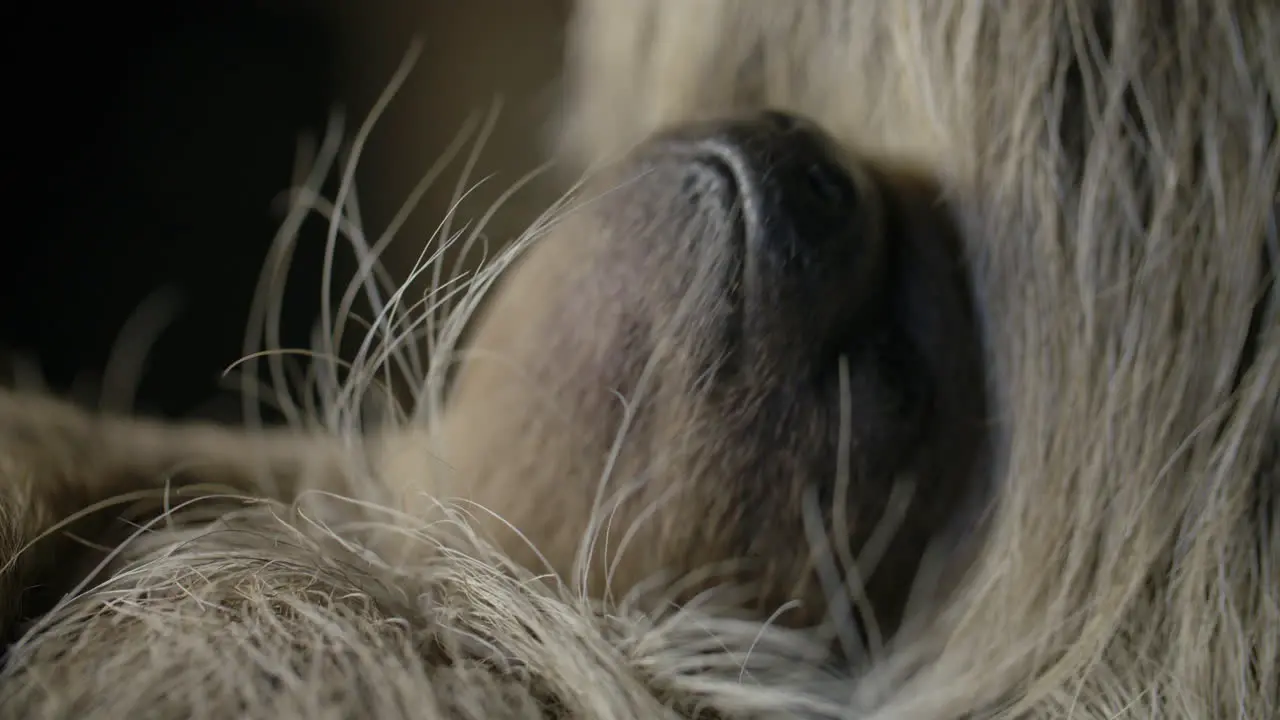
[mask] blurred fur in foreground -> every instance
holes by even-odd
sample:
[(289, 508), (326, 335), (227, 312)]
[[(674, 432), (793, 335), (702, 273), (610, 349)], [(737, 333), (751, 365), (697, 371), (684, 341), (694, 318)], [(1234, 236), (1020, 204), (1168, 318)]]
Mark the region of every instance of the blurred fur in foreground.
[[(295, 405), (289, 439), (103, 420), (26, 398), (0, 404), (5, 560), (52, 521), (183, 461), (192, 474), (244, 487), (261, 474), (286, 483), (259, 494), (301, 498), (291, 505), (207, 495), (181, 507), (182, 491), (169, 496), (156, 533), (137, 533), (84, 591), (45, 614), (9, 652), (0, 699), (15, 717), (564, 717), (765, 716), (927, 718), (988, 717), (1274, 717), (1280, 707), (1280, 304), (1272, 287), (1280, 246), (1276, 224), (1280, 169), (1280, 10), (1265, 2), (1106, 3), (652, 2), (589, 0), (578, 11), (567, 151), (586, 162), (622, 151), (669, 124), (771, 105), (805, 114), (853, 151), (936, 175), (957, 212), (985, 337), (992, 451), (980, 545), (953, 590), (915, 609), (896, 635), (855, 657), (822, 632), (788, 628), (741, 612), (732, 597), (711, 593), (661, 613), (662, 603), (590, 600), (585, 576), (539, 582), (476, 534), (484, 511), (464, 503), (441, 508), (438, 521), (422, 527), (388, 509), (402, 504), (364, 451), (366, 415), (402, 428), (377, 388), (398, 373), (424, 388), (414, 410), (428, 422), (439, 416), (446, 362), (424, 368), (407, 337), (423, 321), (431, 355), (450, 352), (471, 309), (509, 260), (573, 208), (557, 207), (485, 275), (438, 288), (420, 307), (387, 294), (372, 271), (362, 288), (382, 315), (351, 368), (316, 360), (311, 383), (324, 403)], [(67, 574), (55, 555), (22, 554), (0, 576)], [(340, 198), (347, 215), (334, 225), (368, 259), (378, 255), (377, 240), (357, 236), (358, 215)], [(250, 335), (272, 347), (270, 293)], [(323, 351), (350, 321), (342, 308), (320, 328)], [(86, 463), (102, 481), (86, 498), (47, 487), (79, 488)], [(277, 387), (289, 379), (282, 359), (263, 358)], [(533, 498), (558, 514), (563, 498)], [(322, 204), (302, 193), (300, 210)]]

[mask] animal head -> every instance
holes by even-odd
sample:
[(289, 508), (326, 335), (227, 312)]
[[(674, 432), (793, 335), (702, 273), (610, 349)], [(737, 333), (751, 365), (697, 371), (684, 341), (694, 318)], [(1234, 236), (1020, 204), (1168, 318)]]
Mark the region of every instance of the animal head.
[[(851, 572), (883, 622), (896, 617), (927, 546), (960, 518), (982, 448), (984, 381), (970, 294), (948, 208), (928, 181), (862, 160), (806, 119), (781, 112), (761, 111), (663, 128), (596, 176), (573, 211), (530, 246), (500, 285), (471, 343), (446, 412), (439, 447), (459, 482), (502, 491), (470, 491), (533, 543), (533, 548), (560, 573), (588, 572), (595, 593), (624, 594), (661, 573), (674, 573), (694, 591), (735, 580), (747, 591), (753, 611), (767, 613), (793, 599), (803, 604), (783, 620), (816, 619), (824, 610), (824, 593), (844, 593)], [(859, 552), (880, 556), (849, 567)]]
[[(1260, 691), (1219, 686), (1216, 674), (1257, 677), (1253, 635), (1267, 626), (1275, 555), (1274, 482), (1280, 422), (1275, 280), (1278, 170), (1274, 13), (1265, 4), (1184, 2), (1157, 10), (1101, 0), (1046, 4), (619, 2), (593, 0), (578, 6), (569, 65), (570, 111), (563, 150), (583, 164), (623, 157), (592, 201), (556, 227), (509, 277), (476, 340), (538, 371), (525, 390), (513, 390), (487, 371), (464, 371), (455, 400), (457, 446), (493, 476), (510, 471), (504, 452), (515, 441), (522, 492), (567, 504), (565, 518), (591, 515), (601, 466), (618, 482), (637, 481), (624, 529), (665, 490), (677, 494), (633, 551), (635, 572), (745, 557), (757, 561), (760, 604), (781, 602), (815, 566), (815, 515), (823, 518), (831, 555), (857, 554), (899, 480), (910, 478), (915, 492), (884, 564), (903, 574), (872, 603), (891, 616), (928, 543), (955, 528), (978, 544), (954, 556), (955, 590), (900, 647), (929, 668), (913, 681), (925, 703), (993, 703), (1032, 673), (1074, 678), (1096, 708), (1114, 708), (1175, 676), (1204, 700), (1167, 708), (1264, 706)], [(1239, 630), (1215, 636), (1208, 651), (1192, 629), (1222, 623), (1204, 597), (1239, 598), (1227, 612)], [(1060, 708), (1072, 703), (1052, 682), (1025, 697), (1023, 707)], [(532, 410), (535, 387), (575, 412)], [(543, 534), (579, 538), (580, 525), (550, 521)], [(634, 414), (621, 447), (611, 444), (628, 406)], [(831, 166), (842, 167), (848, 187), (829, 183)]]

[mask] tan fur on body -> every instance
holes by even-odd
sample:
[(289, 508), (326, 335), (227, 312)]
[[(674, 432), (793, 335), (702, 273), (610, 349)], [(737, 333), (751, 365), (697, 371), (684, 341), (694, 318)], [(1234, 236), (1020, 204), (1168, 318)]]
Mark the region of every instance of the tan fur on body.
[[(194, 491), (174, 494), (155, 531), (132, 537), (85, 591), (33, 620), (0, 676), (4, 717), (562, 717), (767, 716), (911, 718), (1010, 717), (1276, 717), (1280, 704), (1280, 298), (1270, 287), (1280, 253), (1280, 9), (1268, 2), (812, 2), (583, 0), (574, 23), (566, 152), (583, 164), (647, 153), (665, 130), (772, 106), (812, 118), (851, 167), (894, 179), (908, 166), (936, 182), (957, 222), (983, 337), (987, 410), (981, 439), (942, 419), (922, 430), (869, 366), (850, 360), (841, 388), (871, 387), (855, 405), (852, 456), (870, 466), (854, 498), (871, 498), (904, 471), (949, 514), (913, 504), (897, 530), (912, 540), (888, 561), (926, 560), (951, 519), (976, 544), (943, 555), (952, 582), (904, 609), (896, 587), (863, 599), (814, 582), (800, 490), (830, 448), (815, 440), (836, 425), (815, 409), (810, 432), (743, 444), (701, 394), (698, 351), (719, 310), (714, 276), (675, 272), (719, 267), (704, 198), (682, 197), (661, 156), (642, 175), (587, 186), (598, 193), (535, 228), (518, 264), (506, 272), (475, 342), (527, 380), (467, 361), (447, 405), (433, 367), (414, 428), (398, 421), (361, 434), (352, 409), (385, 365), (382, 334), (347, 388), (330, 382), (324, 431), (296, 428), (277, 436), (95, 417), (39, 397), (0, 395), (0, 620), (8, 631), (32, 607), (28, 586), (77, 579), (106, 554), (29, 544), (56, 519), (119, 494), (193, 478), (285, 503), (238, 501), (231, 492), (173, 509)], [(768, 617), (791, 594), (834, 611), (903, 610), (893, 638), (856, 655), (839, 620), (813, 628)], [(655, 390), (642, 397), (649, 414), (631, 427), (600, 374), (641, 386), (642, 367), (674, 338)], [(741, 554), (773, 562), (744, 588), (699, 572)], [(612, 468), (619, 483), (643, 476), (631, 504), (600, 510), (595, 483)], [(477, 278), (455, 314), (433, 332), (441, 354), (495, 274)], [(885, 236), (913, 267), (934, 250), (932, 231)], [(610, 336), (628, 323), (675, 317), (657, 343)], [(762, 477), (782, 478), (785, 492), (753, 505), (736, 493)], [(959, 437), (990, 451), (989, 465), (947, 464)], [(832, 398), (806, 398), (785, 379), (749, 374), (809, 411)], [(923, 337), (964, 348), (963, 314)], [(928, 219), (921, 199), (887, 180), (881, 189)], [(619, 218), (638, 207), (652, 234), (627, 235)], [(942, 288), (946, 272), (922, 270), (907, 286)], [(127, 525), (100, 520), (93, 538), (118, 542)], [(925, 437), (913, 466), (888, 449)], [(794, 457), (801, 472), (752, 474)], [(760, 516), (760, 546), (741, 540)], [(979, 525), (962, 508), (990, 504)]]

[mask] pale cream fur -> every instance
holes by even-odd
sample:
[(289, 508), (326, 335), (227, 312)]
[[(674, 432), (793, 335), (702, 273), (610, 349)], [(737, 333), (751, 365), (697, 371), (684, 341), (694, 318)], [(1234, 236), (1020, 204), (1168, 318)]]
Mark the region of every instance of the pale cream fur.
[[(579, 458), (521, 459), (545, 473), (535, 495), (521, 497), (521, 478), (476, 490), (446, 460), (475, 428), (451, 424), (441, 401), (443, 362), (423, 372), (405, 338), (425, 310), (384, 294), (381, 305), (397, 307), (347, 374), (317, 358), (321, 408), (296, 407), (299, 426), (276, 435), (95, 417), (41, 397), (0, 395), (0, 624), (13, 621), (15, 583), (58, 574), (58, 557), (17, 553), (58, 518), (121, 493), (163, 486), (171, 468), (233, 490), (174, 492), (155, 532), (131, 537), (87, 585), (29, 628), (0, 675), (0, 711), (17, 718), (673, 717), (1042, 718), (1273, 718), (1280, 712), (1280, 294), (1270, 288), (1280, 257), (1280, 7), (1264, 0), (977, 2), (846, 0), (581, 0), (574, 22), (565, 153), (583, 167), (617, 155), (669, 124), (770, 105), (811, 117), (854, 153), (922, 169), (940, 181), (959, 215), (985, 335), (994, 463), (987, 469), (991, 506), (975, 557), (951, 595), (920, 607), (893, 641), (857, 663), (831, 651), (829, 637), (735, 612), (732, 595), (712, 594), (678, 608), (593, 596), (576, 566), (555, 580), (509, 537), (490, 543), (500, 525), (460, 495), (529, 519), (592, 512), (581, 496), (557, 496), (547, 467), (571, 474)], [(444, 315), (433, 311), (432, 356), (450, 358), (454, 339), (507, 261), (559, 227), (541, 221)], [(424, 378), (415, 419), (385, 415), (369, 429), (360, 403), (382, 409), (377, 387), (388, 373)]]

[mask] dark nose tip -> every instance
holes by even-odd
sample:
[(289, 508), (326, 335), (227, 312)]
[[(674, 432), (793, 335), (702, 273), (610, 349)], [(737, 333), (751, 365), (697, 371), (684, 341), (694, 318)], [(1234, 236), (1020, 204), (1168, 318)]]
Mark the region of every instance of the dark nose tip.
[(685, 178), (697, 178), (697, 187), (704, 189), (694, 201), (704, 208), (733, 209), (724, 218), (736, 224), (744, 264), (743, 275), (745, 299), (755, 318), (814, 324), (808, 334), (819, 337), (876, 291), (873, 280), (880, 268), (881, 244), (877, 231), (878, 191), (867, 174), (855, 176), (852, 162), (846, 160), (834, 139), (807, 118), (775, 110), (765, 110), (743, 116), (674, 130), (662, 152), (682, 159)]
[[(738, 165), (747, 175), (738, 179), (762, 186), (763, 195), (773, 195), (779, 212), (818, 213), (823, 216), (814, 220), (838, 220), (854, 212), (857, 201), (857, 191), (847, 169), (834, 156), (833, 144), (822, 130), (806, 119), (793, 114), (775, 110), (766, 110), (743, 122), (743, 127), (730, 129), (727, 134), (728, 145), (725, 149), (738, 155)], [(733, 136), (741, 133), (736, 144)]]
[(804, 118), (776, 110), (767, 110), (695, 131), (682, 139), (692, 144), (694, 165), (701, 176), (718, 178), (717, 185), (734, 195), (748, 234), (748, 244), (781, 259), (821, 259), (821, 247), (840, 235), (844, 240), (859, 217), (859, 189), (845, 164), (840, 160), (834, 142), (818, 126)]
[(776, 110), (764, 110), (745, 116), (701, 126), (688, 126), (669, 135), (667, 149), (675, 148), (690, 161), (690, 171), (699, 187), (715, 186), (720, 197), (736, 202), (748, 226), (756, 226), (760, 232), (777, 232), (787, 225), (800, 238), (815, 239), (846, 229), (859, 212), (859, 192), (854, 180), (835, 150), (835, 144), (819, 126), (800, 116)]

